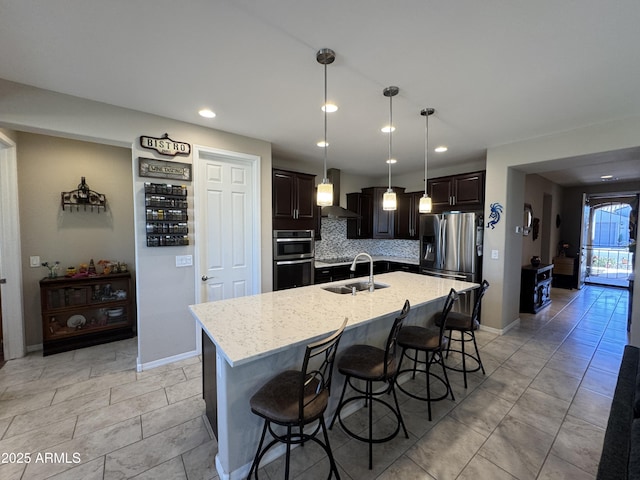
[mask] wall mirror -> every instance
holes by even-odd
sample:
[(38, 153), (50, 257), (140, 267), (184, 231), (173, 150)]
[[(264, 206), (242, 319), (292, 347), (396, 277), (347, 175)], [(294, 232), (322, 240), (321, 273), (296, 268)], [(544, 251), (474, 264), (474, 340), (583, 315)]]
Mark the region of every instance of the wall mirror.
[(523, 228), (523, 235), (528, 236), (531, 230), (532, 223), (533, 219), (533, 213), (531, 204), (525, 203), (524, 205)]

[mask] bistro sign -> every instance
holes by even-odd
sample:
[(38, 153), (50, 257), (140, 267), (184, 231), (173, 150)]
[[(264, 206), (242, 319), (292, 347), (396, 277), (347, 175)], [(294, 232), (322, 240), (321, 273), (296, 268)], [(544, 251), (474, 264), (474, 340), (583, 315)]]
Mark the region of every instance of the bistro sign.
[(168, 137), (168, 133), (165, 133), (163, 137), (159, 138), (147, 136), (140, 136), (140, 147), (156, 150), (160, 154), (173, 156), (180, 155), (190, 155), (190, 143), (178, 142), (173, 140)]

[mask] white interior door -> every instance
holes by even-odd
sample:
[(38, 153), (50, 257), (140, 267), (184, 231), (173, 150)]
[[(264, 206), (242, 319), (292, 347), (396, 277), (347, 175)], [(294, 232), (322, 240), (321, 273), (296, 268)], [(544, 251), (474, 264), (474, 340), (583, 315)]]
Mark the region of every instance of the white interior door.
[(260, 221), (258, 200), (259, 170), (259, 158), (254, 156), (226, 152), (202, 147), (197, 149), (199, 205), (197, 232), (198, 240), (196, 244), (201, 285), (199, 302), (214, 301), (259, 293), (260, 266)]
[(22, 357), (26, 354), (23, 307), (20, 234), (18, 198), (17, 157), (15, 143), (0, 132), (0, 278), (5, 279), (6, 283), (0, 284), (2, 291), (2, 312), (0, 316), (2, 324), (4, 355), (5, 360)]

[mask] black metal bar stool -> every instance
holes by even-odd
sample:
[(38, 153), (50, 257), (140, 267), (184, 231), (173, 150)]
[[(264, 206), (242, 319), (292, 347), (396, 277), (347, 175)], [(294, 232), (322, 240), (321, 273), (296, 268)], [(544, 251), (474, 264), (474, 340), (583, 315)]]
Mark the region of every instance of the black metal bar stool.
[[(476, 296), (473, 310), (471, 315), (456, 312), (452, 312), (448, 315), (446, 328), (448, 331), (449, 342), (447, 348), (446, 358), (448, 358), (450, 351), (460, 353), (462, 357), (462, 368), (447, 365), (448, 369), (463, 373), (464, 379), (464, 387), (467, 388), (467, 373), (471, 373), (480, 370), (485, 374), (474, 332), (480, 328), (480, 310), (482, 298), (490, 285), (485, 279), (482, 283), (475, 291)], [(475, 354), (465, 351), (465, 344), (472, 341), (475, 350)], [(453, 341), (460, 343), (460, 349), (451, 349)], [(453, 338), (453, 332), (459, 332), (459, 338)], [(471, 367), (467, 367), (467, 359), (473, 362)], [(436, 318), (436, 325), (439, 325), (440, 318)]]
[[(346, 318), (341, 327), (329, 336), (307, 346), (301, 370), (291, 370), (278, 374), (259, 389), (250, 400), (251, 412), (265, 419), (262, 434), (254, 460), (247, 478), (250, 479), (254, 471), (257, 480), (260, 461), (267, 451), (277, 443), (286, 443), (286, 452), (285, 480), (289, 478), (290, 456), (291, 445), (303, 444), (308, 441), (313, 441), (322, 447), (327, 454), (330, 462), (329, 479), (334, 473), (336, 478), (340, 478), (330, 446), (324, 419), (324, 413), (328, 404), (333, 367), (338, 344), (347, 323)], [(272, 423), (286, 427), (286, 433), (280, 434), (274, 431)], [(319, 421), (311, 433), (304, 433), (304, 427), (316, 421)], [(273, 439), (266, 447), (262, 447), (268, 429)], [(315, 437), (321, 428), (324, 438), (324, 443)], [(294, 432), (294, 428), (300, 430)]]
[[(400, 332), (398, 339), (398, 344), (402, 349), (400, 365), (405, 356), (414, 363), (412, 368), (404, 369), (399, 368), (398, 375), (410, 371), (414, 380), (416, 373), (424, 373), (426, 377), (426, 397), (410, 392), (399, 383), (398, 388), (404, 393), (413, 398), (428, 402), (428, 419), (432, 420), (431, 402), (445, 399), (450, 393), (453, 401), (455, 398), (447, 374), (444, 362), (443, 355), (448, 343), (444, 331), (448, 316), (454, 303), (458, 298), (456, 291), (451, 289), (445, 301), (442, 312), (437, 315), (442, 320), (439, 327), (405, 326)], [(431, 393), (431, 382), (432, 378), (444, 385), (445, 393), (434, 398)], [(442, 377), (431, 371), (432, 364), (440, 364), (443, 372)], [(420, 353), (424, 353), (424, 361), (418, 358)], [(424, 365), (423, 369), (418, 369), (418, 364)], [(413, 357), (407, 352), (412, 351)]]
[[(407, 299), (400, 314), (395, 320), (388, 336), (384, 350), (370, 345), (353, 345), (348, 347), (339, 358), (337, 366), (339, 371), (346, 377), (339, 404), (329, 427), (331, 430), (337, 418), (346, 433), (353, 438), (369, 444), (369, 469), (372, 469), (372, 456), (373, 444), (386, 442), (394, 438), (402, 427), (406, 438), (409, 438), (400, 410), (394, 386), (397, 374), (396, 348), (398, 335), (401, 330), (403, 322), (410, 310), (410, 304)], [(368, 410), (368, 437), (360, 436), (346, 427), (340, 414), (341, 410), (350, 403), (364, 399)], [(373, 438), (373, 402), (383, 405), (396, 416), (397, 424), (395, 431), (389, 435), (379, 438)], [(394, 396), (395, 407), (378, 397), (390, 393)], [(388, 385), (383, 391), (374, 392), (373, 387), (373, 382), (382, 382)], [(347, 384), (359, 394), (344, 400)], [(353, 379), (365, 381), (365, 390), (353, 384)]]

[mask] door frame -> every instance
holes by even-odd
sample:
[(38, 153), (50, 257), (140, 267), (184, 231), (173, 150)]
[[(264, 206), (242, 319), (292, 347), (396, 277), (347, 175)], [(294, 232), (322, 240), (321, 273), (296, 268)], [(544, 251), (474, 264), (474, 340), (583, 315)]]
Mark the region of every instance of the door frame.
[[(253, 177), (253, 199), (250, 207), (252, 216), (251, 222), (255, 227), (251, 235), (252, 257), (253, 262), (251, 284), (252, 291), (256, 294), (261, 292), (261, 199), (260, 195), (261, 191), (261, 157), (256, 155), (237, 152), (199, 145), (194, 145), (193, 161), (194, 165), (193, 171), (195, 238), (194, 254), (196, 302), (200, 303), (206, 301), (202, 284), (202, 251), (199, 239), (204, 239), (204, 225), (206, 225), (206, 188), (203, 188), (204, 178), (202, 155), (204, 153), (218, 157), (222, 160), (226, 159), (230, 161), (239, 160), (250, 163)], [(197, 350), (201, 353), (201, 328), (197, 325), (196, 334)]]
[(22, 261), (18, 198), (17, 157), (15, 142), (0, 131), (0, 277), (7, 279), (7, 283), (1, 286), (3, 295), (2, 310), (2, 325), (4, 341), (4, 356), (5, 360), (22, 357), (26, 354), (22, 286)]

